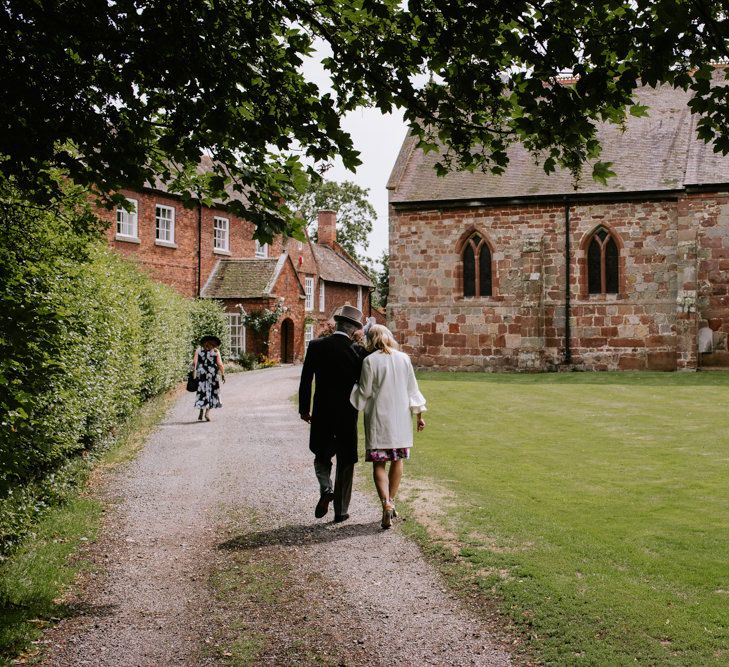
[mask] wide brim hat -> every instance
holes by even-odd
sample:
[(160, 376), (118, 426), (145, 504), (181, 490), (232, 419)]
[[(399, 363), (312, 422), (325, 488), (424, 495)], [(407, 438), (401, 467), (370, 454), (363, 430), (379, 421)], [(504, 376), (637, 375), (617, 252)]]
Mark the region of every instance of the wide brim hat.
[(216, 348), (221, 345), (221, 340), (217, 336), (211, 335), (204, 335), (200, 340), (200, 345), (204, 345), (207, 342), (212, 342)]
[(356, 325), (362, 329), (362, 323), (363, 313), (358, 308), (348, 305), (344, 305), (334, 314), (333, 319), (336, 321), (345, 321)]

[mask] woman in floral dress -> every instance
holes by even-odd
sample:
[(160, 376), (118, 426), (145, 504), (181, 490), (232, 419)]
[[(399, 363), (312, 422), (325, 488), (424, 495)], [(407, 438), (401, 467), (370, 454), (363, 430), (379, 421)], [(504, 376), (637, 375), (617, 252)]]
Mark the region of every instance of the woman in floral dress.
[(198, 421), (210, 421), (209, 412), (211, 408), (219, 408), (223, 406), (220, 400), (220, 384), (225, 382), (224, 366), (218, 349), (221, 343), (220, 339), (215, 336), (209, 335), (203, 337), (200, 342), (200, 346), (196, 349), (193, 360), (195, 375), (199, 382), (194, 406), (199, 409)]

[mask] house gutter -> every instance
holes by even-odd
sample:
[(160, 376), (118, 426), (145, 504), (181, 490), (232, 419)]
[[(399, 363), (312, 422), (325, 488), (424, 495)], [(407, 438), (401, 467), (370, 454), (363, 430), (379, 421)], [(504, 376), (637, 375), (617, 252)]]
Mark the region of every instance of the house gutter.
[(453, 199), (398, 201), (391, 201), (389, 205), (398, 211), (419, 210), (464, 209), (491, 206), (526, 206), (534, 204), (550, 204), (559, 205), (563, 203), (566, 196), (573, 202), (598, 203), (605, 203), (631, 201), (677, 200), (691, 190), (687, 188), (668, 190), (612, 192), (600, 193), (587, 193), (577, 192), (570, 195), (560, 193), (519, 196), (515, 197), (487, 197), (468, 199)]
[(571, 271), (570, 214), (570, 198), (565, 194), (564, 199), (565, 245), (565, 313), (565, 339), (564, 360), (563, 364), (572, 364), (571, 337), (571, 291), (570, 287), (571, 279)]
[(201, 297), (201, 243), (202, 221), (202, 207), (201, 194), (198, 192), (198, 218), (197, 241), (197, 297)]

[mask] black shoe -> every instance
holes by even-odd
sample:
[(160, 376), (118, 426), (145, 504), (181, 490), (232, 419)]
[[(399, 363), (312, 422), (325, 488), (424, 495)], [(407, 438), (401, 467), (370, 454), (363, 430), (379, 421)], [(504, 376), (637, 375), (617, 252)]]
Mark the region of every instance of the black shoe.
[(322, 494), (315, 508), (315, 518), (321, 518), (325, 516), (328, 512), (329, 507), (329, 503), (333, 501), (334, 497), (334, 493), (326, 493)]
[(334, 523), (337, 523), (342, 522), (348, 519), (349, 518), (349, 514), (342, 514), (340, 515), (335, 515), (334, 519)]

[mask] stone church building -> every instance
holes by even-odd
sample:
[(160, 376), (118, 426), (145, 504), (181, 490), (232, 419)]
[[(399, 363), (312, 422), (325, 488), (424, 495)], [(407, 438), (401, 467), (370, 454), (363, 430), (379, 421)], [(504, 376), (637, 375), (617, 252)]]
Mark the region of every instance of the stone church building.
[(459, 370), (557, 370), (561, 368), (592, 370), (691, 370), (709, 366), (729, 366), (729, 160), (696, 138), (696, 120), (688, 109), (689, 93), (663, 87), (638, 90), (638, 102), (649, 106), (649, 117), (629, 118), (625, 131), (612, 125), (599, 128), (604, 161), (611, 161), (617, 176), (604, 185), (591, 181), (589, 166), (578, 184), (565, 172), (548, 175), (521, 146), (511, 147), (509, 168), (503, 175), (457, 172), (439, 178), (433, 169), (438, 153), (422, 154), (412, 137), (406, 138), (388, 182), (390, 213), (390, 287), (387, 320), (418, 367)]

